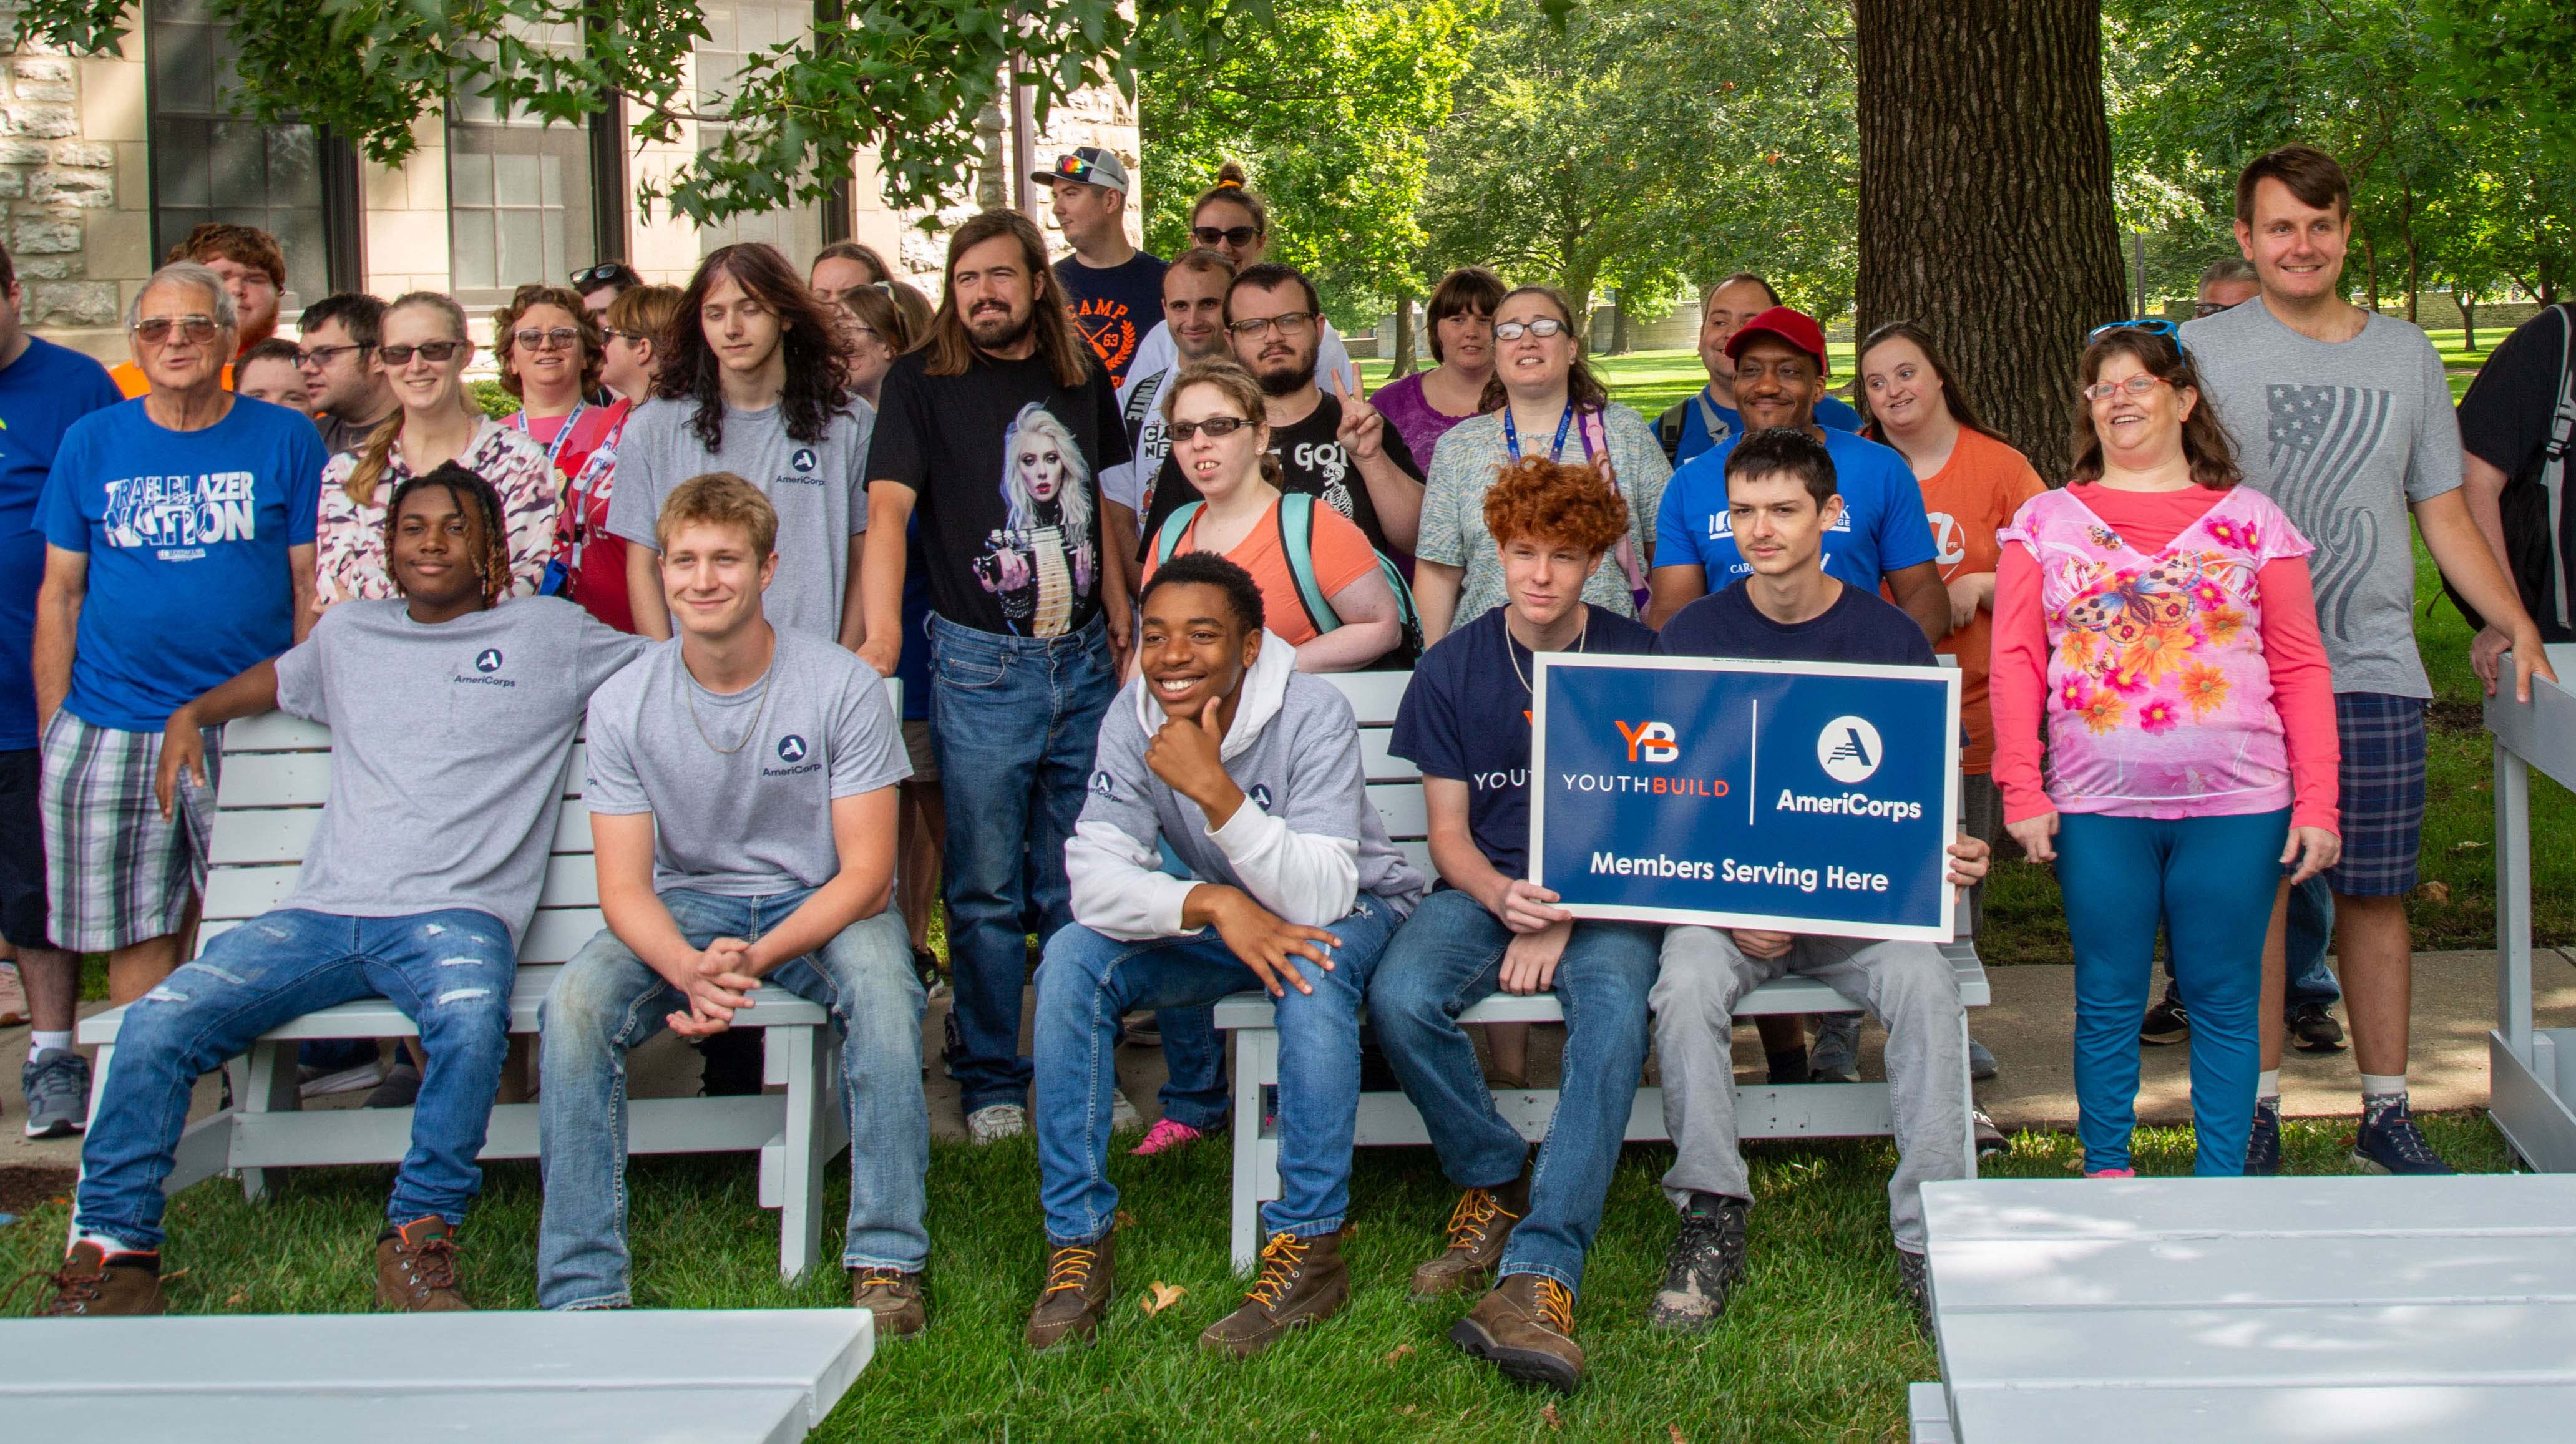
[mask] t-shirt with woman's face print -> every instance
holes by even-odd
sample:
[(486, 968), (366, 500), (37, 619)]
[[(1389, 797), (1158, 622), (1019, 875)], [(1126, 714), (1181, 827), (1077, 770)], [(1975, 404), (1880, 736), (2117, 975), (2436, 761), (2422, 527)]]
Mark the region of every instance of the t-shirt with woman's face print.
[(911, 488), (933, 611), (953, 622), (989, 632), (1038, 637), (1062, 636), (1085, 627), (1098, 609), (1101, 558), (1098, 472), (1127, 459), (1127, 441), (1106, 376), (1095, 368), (1075, 387), (1060, 386), (1044, 360), (994, 361), (980, 356), (963, 376), (930, 376), (923, 352), (899, 358), (885, 380), (867, 476)]

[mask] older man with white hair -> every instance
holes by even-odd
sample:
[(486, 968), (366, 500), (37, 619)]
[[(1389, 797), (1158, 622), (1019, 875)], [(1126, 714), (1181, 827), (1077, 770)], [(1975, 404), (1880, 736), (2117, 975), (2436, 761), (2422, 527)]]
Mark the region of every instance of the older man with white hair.
[[(53, 941), (70, 952), (108, 952), (111, 1000), (128, 1003), (158, 985), (177, 964), (210, 826), (215, 737), (207, 734), (209, 775), (165, 818), (152, 793), (166, 719), (185, 702), (298, 641), (311, 621), (300, 601), (312, 595), (318, 484), (326, 457), (312, 424), (297, 412), (225, 391), (221, 376), (239, 338), (236, 305), (219, 275), (201, 264), (180, 261), (157, 270), (131, 301), (125, 321), (134, 362), (152, 384), (148, 394), (89, 414), (66, 430), (37, 508), (36, 527), (46, 542), (32, 654), (41, 757), (39, 792)], [(68, 1052), (60, 1069), (86, 1098), (86, 1064)]]

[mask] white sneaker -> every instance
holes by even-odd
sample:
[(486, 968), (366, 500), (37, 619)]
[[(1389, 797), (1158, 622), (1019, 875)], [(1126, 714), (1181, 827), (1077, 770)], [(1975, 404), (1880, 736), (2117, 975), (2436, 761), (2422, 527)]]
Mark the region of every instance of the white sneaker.
[(988, 1105), (971, 1113), (967, 1120), (973, 1142), (980, 1147), (1025, 1134), (1027, 1130), (1027, 1110), (1021, 1105), (1003, 1103)]
[(1113, 1092), (1112, 1123), (1113, 1135), (1141, 1131), (1145, 1125), (1139, 1113), (1122, 1092)]
[(336, 1070), (298, 1066), (299, 1098), (311, 1098), (374, 1089), (386, 1076), (386, 1066), (380, 1057), (358, 1065)]

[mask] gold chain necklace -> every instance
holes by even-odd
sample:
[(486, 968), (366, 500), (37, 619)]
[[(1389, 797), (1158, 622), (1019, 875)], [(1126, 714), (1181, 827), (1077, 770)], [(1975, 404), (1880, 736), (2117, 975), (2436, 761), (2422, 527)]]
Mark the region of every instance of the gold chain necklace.
[(759, 684), (762, 688), (762, 694), (756, 706), (754, 716), (742, 739), (730, 748), (718, 746), (708, 734), (695, 706), (694, 698), (701, 685), (696, 683), (693, 677), (688, 679), (690, 690), (684, 695), (693, 723), (704, 744), (720, 756), (736, 755), (758, 734), (764, 716), (770, 688), (770, 673), (774, 668), (774, 658), (772, 668), (765, 668)]
[[(1507, 655), (1526, 692), (1534, 697), (1534, 687), (1519, 661), (1517, 640), (1511, 636), (1507, 620), (1504, 627)], [(1573, 647), (1567, 650), (1579, 653), (1584, 652), (1588, 633), (1589, 612), (1587, 608), (1583, 624)], [(1532, 648), (1533, 660), (1537, 655)]]

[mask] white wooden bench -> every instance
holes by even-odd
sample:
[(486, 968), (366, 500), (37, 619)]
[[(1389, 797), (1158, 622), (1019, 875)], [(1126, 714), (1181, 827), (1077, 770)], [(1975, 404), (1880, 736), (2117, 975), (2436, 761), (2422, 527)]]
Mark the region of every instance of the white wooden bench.
[[(751, 1096), (635, 1099), (628, 1102), (629, 1154), (758, 1151), (759, 1203), (780, 1210), (781, 1275), (800, 1275), (819, 1253), (824, 1170), (848, 1142), (837, 1051), (828, 1035), (828, 1010), (780, 987), (764, 986), (742, 1021), (764, 1038), (764, 1083), (783, 1089)], [(265, 1034), (244, 1057), (228, 1062), (234, 1104), (187, 1127), (164, 1191), (174, 1192), (218, 1173), (237, 1173), (250, 1198), (264, 1195), (267, 1167), (399, 1162), (409, 1148), (412, 1109), (300, 1110), (295, 1057), (303, 1040), (417, 1036), (417, 1029), (389, 1000), (371, 997), (310, 1013)], [(329, 790), (329, 730), (274, 711), (227, 725), (199, 946), (286, 901)], [(561, 966), (601, 929), (588, 814), (579, 799), (585, 756), (576, 743), (537, 911), (522, 942), (508, 1025), (513, 1036), (537, 1033), (540, 1006)], [(496, 1104), (481, 1159), (534, 1158), (539, 1152), (538, 1104)], [(77, 1038), (98, 1048), (92, 1088), (93, 1117), (103, 1093), (124, 1008), (83, 1019)], [(899, 681), (886, 684), (900, 710)]]
[[(1258, 1206), (1281, 1196), (1276, 1125), (1264, 1118), (1263, 1093), (1278, 1080), (1278, 1042), (1270, 996), (1257, 991), (1234, 995), (1214, 1006), (1216, 1026), (1235, 1034), (1232, 1113), (1234, 1152), (1230, 1245), (1235, 1268), (1247, 1274), (1256, 1263), (1260, 1242)], [(1437, 878), (1429, 856), (1427, 811), (1418, 768), (1388, 751), (1391, 729), (1410, 673), (1349, 673), (1329, 676), (1351, 703), (1358, 718), (1368, 792), (1392, 839), (1426, 878)], [(1893, 1130), (1892, 1107), (1885, 1082), (1738, 1087), (1738, 1125), (1743, 1138), (1886, 1136)], [(1430, 1139), (1417, 1110), (1400, 1090), (1361, 1094), (1353, 1139), (1360, 1146), (1425, 1145)], [(1854, 1003), (1820, 982), (1794, 976), (1763, 986), (1737, 1005), (1737, 1016), (1854, 1011)], [(1459, 1014), (1462, 1023), (1561, 1022), (1563, 1013), (1553, 994), (1518, 996), (1498, 992)], [(1556, 1103), (1556, 1089), (1520, 1089), (1494, 1093), (1501, 1115), (1533, 1142), (1543, 1137)], [(1968, 1006), (1984, 1006), (1992, 995), (1970, 939), (1943, 945)], [(1667, 1138), (1659, 1087), (1641, 1087), (1636, 1094), (1625, 1137), (1632, 1142)], [(1972, 1178), (1976, 1153), (1972, 1118), (1965, 1149)], [(1973, 1099), (1965, 1068), (1958, 1086)]]

